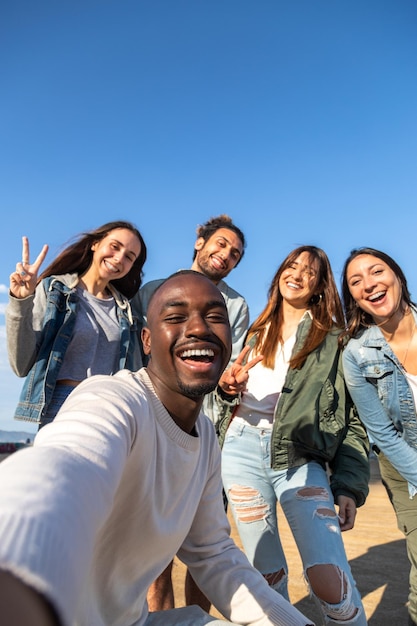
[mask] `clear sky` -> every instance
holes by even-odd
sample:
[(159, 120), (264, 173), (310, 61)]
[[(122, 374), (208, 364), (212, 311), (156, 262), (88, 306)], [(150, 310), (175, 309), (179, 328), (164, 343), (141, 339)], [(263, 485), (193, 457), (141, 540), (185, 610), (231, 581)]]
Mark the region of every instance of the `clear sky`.
[(149, 249), (144, 281), (160, 277), (191, 264), (196, 225), (226, 211), (243, 230), (249, 243), (241, 265), (229, 275), (229, 283), (247, 298), (253, 318), (264, 306), (267, 290), (276, 267), (293, 247), (307, 243), (318, 245), (329, 254), (338, 284), (344, 260), (353, 246), (370, 245), (387, 251), (402, 265), (412, 293), (417, 300), (417, 3), (413, 0), (68, 0), (16, 0), (2, 3), (0, 13), (0, 209), (3, 226), (0, 283), (0, 429), (26, 429), (26, 423), (11, 420), (22, 381), (11, 372), (5, 346), (4, 316), (9, 276), (21, 256), (21, 235), (29, 236), (33, 260), (45, 242), (50, 245), (48, 262), (72, 236), (117, 218), (132, 220), (142, 232)]

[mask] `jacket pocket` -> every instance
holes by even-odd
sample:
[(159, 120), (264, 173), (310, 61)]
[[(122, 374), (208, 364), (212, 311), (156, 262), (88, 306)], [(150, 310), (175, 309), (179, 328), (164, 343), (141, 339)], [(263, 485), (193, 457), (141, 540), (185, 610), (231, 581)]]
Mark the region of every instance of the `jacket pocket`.
[(335, 388), (330, 380), (326, 380), (323, 386), (319, 397), (318, 426), (316, 434), (317, 449), (321, 452), (327, 461), (333, 458), (346, 430), (345, 402), (345, 398), (339, 398)]

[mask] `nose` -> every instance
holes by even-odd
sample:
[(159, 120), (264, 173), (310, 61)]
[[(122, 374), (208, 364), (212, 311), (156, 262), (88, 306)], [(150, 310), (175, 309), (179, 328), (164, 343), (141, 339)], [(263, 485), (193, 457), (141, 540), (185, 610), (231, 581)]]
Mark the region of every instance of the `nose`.
[(185, 333), (188, 336), (204, 337), (210, 334), (210, 330), (209, 326), (204, 317), (200, 312), (196, 312), (189, 315), (187, 322)]
[(373, 276), (371, 275), (365, 275), (363, 279), (363, 284), (365, 292), (366, 291), (371, 291), (374, 289), (376, 282)]
[(293, 275), (294, 279), (298, 281), (302, 281), (304, 273), (304, 271), (302, 268), (298, 267), (293, 269)]

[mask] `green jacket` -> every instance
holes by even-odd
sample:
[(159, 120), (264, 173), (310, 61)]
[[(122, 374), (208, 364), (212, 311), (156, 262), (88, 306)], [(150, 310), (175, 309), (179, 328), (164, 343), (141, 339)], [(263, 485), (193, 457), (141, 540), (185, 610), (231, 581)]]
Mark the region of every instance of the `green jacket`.
[[(345, 384), (342, 368), (341, 352), (338, 346), (339, 330), (330, 331), (317, 349), (309, 355), (301, 369), (289, 369), (275, 411), (271, 443), (271, 468), (278, 470), (299, 466), (313, 459), (329, 468), (331, 489), (335, 497), (342, 495), (353, 497), (357, 506), (363, 505), (369, 492), (369, 443), (365, 429), (359, 418)], [(228, 399), (223, 398), (218, 391), (216, 397), (220, 407), (219, 438), (221, 446), (234, 411), (240, 400), (240, 396)], [(294, 350), (295, 354), (304, 343), (312, 322), (308, 316), (299, 324)], [(254, 338), (248, 343), (254, 346)]]

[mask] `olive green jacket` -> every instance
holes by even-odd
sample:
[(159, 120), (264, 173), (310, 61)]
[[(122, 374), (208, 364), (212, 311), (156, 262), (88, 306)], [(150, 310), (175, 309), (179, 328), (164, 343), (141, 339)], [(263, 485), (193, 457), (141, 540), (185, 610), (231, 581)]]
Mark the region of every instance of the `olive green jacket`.
[[(299, 466), (311, 460), (316, 460), (329, 469), (331, 489), (335, 497), (342, 495), (353, 497), (357, 506), (363, 505), (369, 490), (369, 443), (365, 429), (359, 418), (345, 384), (342, 368), (341, 352), (338, 346), (339, 330), (329, 332), (319, 347), (310, 353), (301, 369), (289, 369), (275, 411), (271, 443), (271, 468), (278, 470)], [(233, 413), (240, 400), (240, 396), (226, 398), (218, 389), (216, 395), (220, 410), (219, 441), (223, 444), (226, 431), (233, 417)], [(297, 352), (304, 343), (312, 322), (311, 317), (306, 317), (299, 325), (293, 353)], [(254, 346), (254, 338), (248, 343)]]

